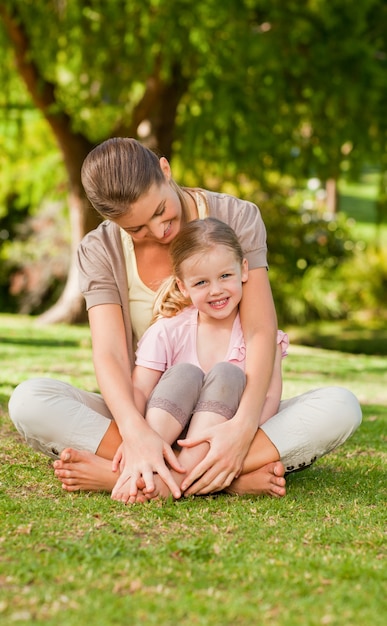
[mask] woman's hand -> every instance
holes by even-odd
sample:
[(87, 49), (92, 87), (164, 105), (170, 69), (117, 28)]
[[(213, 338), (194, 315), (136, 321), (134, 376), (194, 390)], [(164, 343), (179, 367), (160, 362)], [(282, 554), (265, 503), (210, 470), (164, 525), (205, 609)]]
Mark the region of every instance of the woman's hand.
[(200, 438), (189, 438), (182, 440), (178, 440), (179, 446), (190, 448), (206, 442), (210, 445), (210, 449), (206, 456), (184, 479), (181, 485), (181, 490), (187, 495), (202, 495), (222, 490), (229, 486), (240, 473), (254, 433), (241, 433), (240, 425), (237, 421), (231, 420), (205, 430)]
[(126, 503), (135, 503), (138, 492), (138, 484), (144, 485), (142, 490), (144, 494), (153, 492), (155, 488), (154, 473), (158, 474), (168, 487), (175, 498), (181, 497), (181, 492), (165, 462), (169, 463), (170, 467), (180, 473), (184, 473), (184, 470), (179, 463), (170, 445), (163, 441), (160, 436), (147, 426), (137, 437), (131, 437), (129, 441), (123, 441), (112, 460), (112, 471), (120, 470), (120, 475), (111, 494), (113, 499)]

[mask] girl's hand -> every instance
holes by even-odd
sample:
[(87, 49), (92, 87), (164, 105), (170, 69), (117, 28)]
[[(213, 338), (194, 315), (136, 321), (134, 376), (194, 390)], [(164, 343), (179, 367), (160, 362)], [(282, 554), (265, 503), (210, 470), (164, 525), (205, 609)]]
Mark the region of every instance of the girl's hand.
[(210, 449), (206, 456), (184, 479), (181, 485), (181, 490), (187, 495), (203, 495), (225, 489), (240, 473), (252, 439), (247, 433), (241, 434), (240, 424), (231, 420), (205, 430), (200, 438), (189, 438), (177, 441), (180, 446), (190, 448), (206, 442), (210, 445)]
[(166, 460), (172, 469), (184, 474), (184, 470), (178, 461), (170, 445), (163, 441), (159, 435), (149, 428), (141, 433), (141, 437), (131, 438), (130, 442), (124, 441), (117, 450), (112, 463), (112, 471), (120, 470), (120, 475), (111, 494), (112, 499), (127, 503), (135, 503), (138, 492), (138, 485), (142, 479), (144, 485), (143, 494), (153, 493), (155, 489), (154, 473), (158, 474), (168, 487), (176, 500), (181, 496), (181, 492), (165, 462)]

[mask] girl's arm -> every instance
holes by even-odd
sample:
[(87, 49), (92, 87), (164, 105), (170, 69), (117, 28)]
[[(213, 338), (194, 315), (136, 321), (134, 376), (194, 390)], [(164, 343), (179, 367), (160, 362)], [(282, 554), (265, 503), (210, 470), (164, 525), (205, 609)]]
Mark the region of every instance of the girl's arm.
[(146, 403), (151, 393), (159, 381), (163, 372), (146, 368), (142, 366), (136, 365), (133, 371), (132, 378), (134, 389), (135, 404), (142, 415), (145, 415)]
[(249, 271), (247, 282), (243, 285), (243, 296), (240, 305), (240, 317), (246, 345), (246, 373), (247, 383), (237, 412), (232, 420), (207, 430), (200, 439), (179, 441), (181, 445), (191, 447), (205, 441), (210, 442), (210, 450), (205, 458), (183, 481), (181, 488), (188, 494), (203, 494), (221, 490), (228, 486), (240, 472), (248, 450), (258, 428), (272, 375), (277, 341), (277, 318), (266, 268), (258, 268)]
[(135, 404), (130, 364), (126, 348), (125, 329), (120, 305), (114, 304), (105, 304), (89, 308), (89, 318), (92, 340), (94, 365), (99, 388), (118, 426), (122, 439), (120, 450), (113, 461), (113, 470), (117, 470), (120, 464), (120, 475), (112, 492), (112, 498), (125, 502), (133, 500), (137, 493), (137, 481), (142, 477), (147, 491), (151, 492), (155, 489), (153, 473), (158, 473), (176, 498), (182, 494), (165, 463), (165, 458), (173, 468), (179, 471), (181, 468), (170, 446), (163, 441), (149, 426)]

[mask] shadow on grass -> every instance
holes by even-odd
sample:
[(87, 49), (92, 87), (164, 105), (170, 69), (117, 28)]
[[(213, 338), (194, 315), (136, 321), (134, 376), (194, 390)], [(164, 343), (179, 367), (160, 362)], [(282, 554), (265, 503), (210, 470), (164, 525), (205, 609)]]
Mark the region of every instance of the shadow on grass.
[[(0, 394), (0, 409), (3, 409), (5, 413), (7, 410), (8, 403), (9, 399), (9, 396), (5, 394), (1, 393)], [(5, 386), (7, 385), (13, 388), (14, 384), (13, 383), (9, 383), (5, 381), (1, 384)]]
[(63, 346), (70, 347), (79, 347), (79, 342), (75, 340), (63, 339), (34, 338), (16, 337), (11, 338), (0, 335), (0, 344), (23, 345), (31, 347), (54, 347), (58, 346), (63, 347)]
[(387, 355), (387, 324), (376, 328), (371, 328), (345, 322), (321, 322), (306, 324), (303, 328), (297, 327), (291, 329), (292, 342), (302, 345), (340, 351), (346, 353), (372, 355), (378, 356)]

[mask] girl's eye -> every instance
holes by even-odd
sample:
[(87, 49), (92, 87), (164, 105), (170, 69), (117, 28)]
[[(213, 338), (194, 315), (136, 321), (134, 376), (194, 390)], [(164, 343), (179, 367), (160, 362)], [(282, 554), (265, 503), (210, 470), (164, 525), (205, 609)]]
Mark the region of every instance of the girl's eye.
[(205, 281), (203, 280), (201, 281), (200, 281), (194, 284), (196, 285), (193, 286), (201, 286), (205, 284)]
[(223, 278), (227, 278), (231, 276), (231, 274), (229, 273), (225, 273), (227, 274), (224, 274), (220, 277)]

